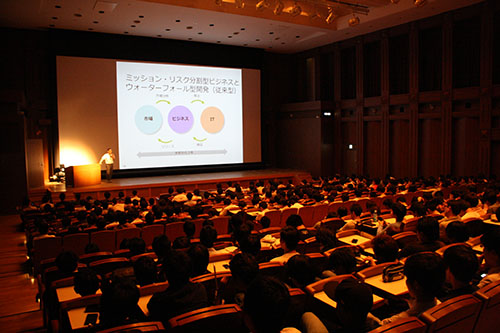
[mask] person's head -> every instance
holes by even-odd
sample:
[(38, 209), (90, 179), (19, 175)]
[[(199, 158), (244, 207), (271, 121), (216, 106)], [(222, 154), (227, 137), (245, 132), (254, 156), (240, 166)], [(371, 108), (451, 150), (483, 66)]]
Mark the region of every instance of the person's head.
[(101, 305), (100, 322), (105, 326), (116, 326), (123, 325), (127, 318), (132, 318), (137, 311), (138, 303), (140, 297), (140, 293), (138, 287), (132, 279), (124, 278), (120, 278), (112, 282), (107, 288), (103, 288), (100, 305)]
[(138, 255), (146, 252), (146, 244), (144, 240), (142, 238), (134, 237), (129, 240), (128, 248), (130, 249), (131, 255), (132, 256)]
[(439, 224), (436, 218), (427, 216), (420, 219), (417, 223), (417, 235), (421, 242), (433, 242), (439, 240)]
[(177, 287), (183, 286), (188, 283), (191, 274), (192, 268), (192, 262), (190, 257), (187, 253), (180, 251), (174, 250), (166, 259), (166, 263), (164, 266), (164, 271), (170, 286)]
[(356, 260), (353, 248), (349, 247), (340, 247), (333, 251), (330, 255), (328, 260), (329, 268), (333, 270), (336, 275), (351, 274), (356, 270)]
[(296, 214), (292, 214), (287, 218), (286, 223), (287, 226), (291, 226), (296, 228), (302, 225), (303, 225), (303, 221), (300, 215)]
[(141, 286), (148, 285), (157, 282), (157, 267), (155, 261), (150, 257), (145, 256), (137, 259), (133, 264), (134, 272), (136, 279), (137, 284)]
[(259, 276), (250, 284), (245, 295), (244, 310), (245, 314), (249, 317), (255, 332), (259, 333), (266, 332), (278, 332), (282, 329), (285, 318), (290, 302), (290, 297), (289, 292), (286, 286), (278, 280), (272, 277)]
[(305, 255), (295, 255), (289, 259), (285, 265), (285, 269), (287, 274), (291, 281), (293, 286), (299, 288), (304, 288), (315, 280), (314, 268), (311, 262), (309, 257)]
[(259, 221), (263, 229), (269, 228), (271, 221), (269, 217), (265, 216), (264, 216), (259, 220), (261, 221)]
[(86, 268), (80, 268), (74, 275), (74, 291), (81, 296), (86, 296), (95, 294), (99, 288), (100, 282), (98, 277), (96, 273), (92, 269)]
[(415, 297), (417, 300), (432, 300), (441, 290), (445, 280), (445, 265), (440, 255), (433, 252), (422, 252), (409, 256), (404, 265), (404, 274), (407, 278), (406, 283), (411, 296)]
[(333, 248), (337, 246), (337, 238), (335, 232), (333, 231), (329, 228), (325, 226), (321, 226), (318, 230), (316, 236), (317, 241), (320, 243), (321, 247), (321, 251), (325, 251)]
[(378, 264), (382, 263), (391, 262), (395, 261), (397, 259), (399, 248), (397, 242), (393, 238), (393, 237), (385, 234), (381, 234), (372, 239), (371, 241), (373, 248), (374, 253)]
[(500, 267), (500, 229), (496, 228), (484, 234), (481, 238), (481, 242), (484, 247), (484, 252), (483, 252), (486, 265), (490, 268), (493, 267)]
[(171, 243), (167, 236), (165, 235), (158, 235), (153, 239), (152, 246), (153, 250), (159, 259), (163, 259), (164, 258), (170, 253), (171, 247)]
[(193, 222), (189, 221), (185, 221), (183, 225), (183, 229), (186, 236), (186, 237), (191, 238), (194, 236), (195, 232), (195, 225)]
[(339, 207), (337, 211), (337, 214), (339, 218), (341, 218), (345, 216), (347, 216), (348, 212), (347, 208), (343, 207)]
[(479, 202), (479, 200), (476, 194), (471, 192), (464, 196), (464, 200), (468, 203), (471, 208), (474, 208), (478, 206)]
[(337, 304), (338, 317), (341, 322), (343, 328), (347, 331), (360, 332), (365, 330), (366, 320), (367, 316), (373, 305), (373, 294), (370, 286), (360, 281), (351, 278), (342, 281), (330, 292), (327, 286), (327, 295), (333, 297)]
[(71, 251), (62, 251), (56, 258), (55, 263), (61, 273), (71, 273), (75, 271), (77, 269), (79, 257), (73, 252)]
[(180, 236), (175, 239), (172, 244), (172, 248), (177, 250), (182, 249), (186, 249), (190, 247), (190, 240), (185, 236)]
[(292, 251), (296, 249), (299, 241), (300, 239), (299, 233), (297, 229), (291, 226), (286, 226), (281, 230), (280, 235), (280, 242), (283, 249), (286, 252)]
[(207, 273), (207, 268), (209, 261), (209, 254), (208, 250), (204, 245), (200, 244), (194, 244), (190, 246), (187, 253), (191, 259), (192, 267), (191, 276), (195, 277), (203, 274)]
[(407, 211), (406, 207), (402, 204), (398, 202), (391, 204), (392, 211), (396, 218), (396, 221), (401, 222), (402, 222), (404, 218), (406, 215)]
[(201, 229), (200, 234), (200, 242), (207, 248), (212, 248), (217, 239), (217, 231), (213, 226), (207, 225)]
[(108, 154), (112, 154), (112, 149), (111, 148), (107, 148), (107, 152)]
[(447, 225), (445, 232), (446, 232), (446, 237), (449, 243), (459, 243), (466, 242), (469, 238), (469, 234), (467, 230), (467, 228), (464, 222), (458, 221), (453, 221)]
[(443, 261), (447, 268), (446, 275), (446, 281), (452, 285), (453, 289), (467, 285), (469, 285), (479, 268), (479, 261), (474, 251), (468, 245), (455, 245), (457, 246), (452, 246), (445, 250), (443, 254)]
[(451, 213), (452, 216), (461, 216), (466, 208), (464, 207), (466, 207), (462, 200), (450, 200), (447, 204)]
[(353, 218), (358, 217), (360, 217), (363, 211), (361, 206), (360, 205), (355, 203), (355, 204), (352, 205), (350, 209), (351, 215)]
[(249, 234), (248, 237), (240, 239), (239, 242), (239, 247), (242, 253), (252, 254), (250, 255), (256, 256), (258, 255), (261, 249), (261, 245), (259, 236), (254, 234)]
[(239, 280), (248, 285), (250, 283), (256, 278), (259, 272), (259, 266), (253, 255), (246, 253), (237, 253), (231, 260), (229, 264), (232, 277)]

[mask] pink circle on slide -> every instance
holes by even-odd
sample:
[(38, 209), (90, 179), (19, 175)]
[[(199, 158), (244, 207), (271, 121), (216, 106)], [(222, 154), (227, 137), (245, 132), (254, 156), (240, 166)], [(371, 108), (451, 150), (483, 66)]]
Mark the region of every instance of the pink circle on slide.
[(193, 115), (191, 111), (187, 107), (183, 106), (175, 106), (169, 113), (168, 117), (168, 121), (169, 125), (174, 132), (181, 134), (188, 132), (192, 127), (194, 123)]

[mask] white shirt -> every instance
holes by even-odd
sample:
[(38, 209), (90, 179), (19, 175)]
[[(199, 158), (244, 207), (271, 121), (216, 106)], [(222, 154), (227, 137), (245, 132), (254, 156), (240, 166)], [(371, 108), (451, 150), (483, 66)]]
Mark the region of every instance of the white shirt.
[(106, 164), (113, 164), (114, 162), (114, 158), (109, 153), (105, 153), (101, 158), (99, 164), (101, 164), (104, 160)]

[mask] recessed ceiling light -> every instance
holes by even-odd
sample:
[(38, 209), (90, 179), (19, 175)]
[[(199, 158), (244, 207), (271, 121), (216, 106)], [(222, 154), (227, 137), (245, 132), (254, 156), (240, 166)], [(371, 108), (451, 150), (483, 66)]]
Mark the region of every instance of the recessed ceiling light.
[(135, 25), (131, 25), (132, 28), (135, 28), (137, 26)]
[(171, 29), (170, 28), (166, 28), (165, 31), (171, 31)]
[(144, 16), (143, 15), (139, 15), (139, 18), (144, 18)]
[(125, 31), (124, 34), (128, 34), (128, 31)]
[(283, 45), (286, 43), (284, 42), (280, 43)]
[(62, 7), (59, 5), (55, 5), (55, 8), (60, 9)]
[(299, 38), (301, 37), (298, 35), (294, 37)]
[(270, 31), (272, 32), (269, 32), (270, 35), (274, 34), (274, 32)]
[(102, 10), (99, 11), (100, 14), (104, 14), (104, 11)]
[(139, 20), (134, 20), (134, 23), (138, 24), (142, 22)]
[(189, 41), (193, 40), (191, 39), (193, 38), (188, 38)]
[(57, 17), (52, 17), (53, 20), (57, 20), (59, 18)]
[(94, 24), (98, 24), (100, 22), (96, 21), (93, 21)]
[(257, 42), (261, 40), (260, 39), (256, 39)]
[(246, 30), (246, 28), (242, 27), (244, 28), (239, 29), (242, 31)]
[(162, 35), (160, 34), (158, 35), (156, 36), (158, 37), (162, 37)]
[(233, 32), (234, 35), (238, 35), (240, 33), (238, 32)]
[(202, 35), (204, 33), (202, 32), (198, 32), (198, 35)]
[(54, 24), (50, 24), (49, 27), (55, 27), (55, 25)]
[(221, 41), (217, 41), (217, 43), (221, 43)]
[(226, 38), (232, 38), (232, 36), (230, 35)]
[(92, 31), (94, 29), (92, 28), (88, 28), (89, 31)]
[(192, 26), (188, 26), (187, 25), (186, 29), (190, 30), (194, 28)]
[(275, 40), (279, 40), (280, 38), (281, 37), (276, 37)]
[(243, 43), (243, 46), (247, 46), (249, 45), (245, 43), (244, 45)]
[(77, 17), (82, 17), (82, 14), (78, 13), (75, 13), (74, 16)]
[(182, 21), (180, 19), (176, 19), (176, 20), (174, 21), (178, 23)]

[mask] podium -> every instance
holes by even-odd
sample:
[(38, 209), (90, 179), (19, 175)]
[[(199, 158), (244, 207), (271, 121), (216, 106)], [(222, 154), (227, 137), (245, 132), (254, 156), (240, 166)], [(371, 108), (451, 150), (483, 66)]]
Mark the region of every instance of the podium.
[(101, 168), (100, 164), (88, 164), (90, 165), (70, 166), (65, 169), (66, 175), (66, 185), (74, 187), (75, 188), (101, 184)]

